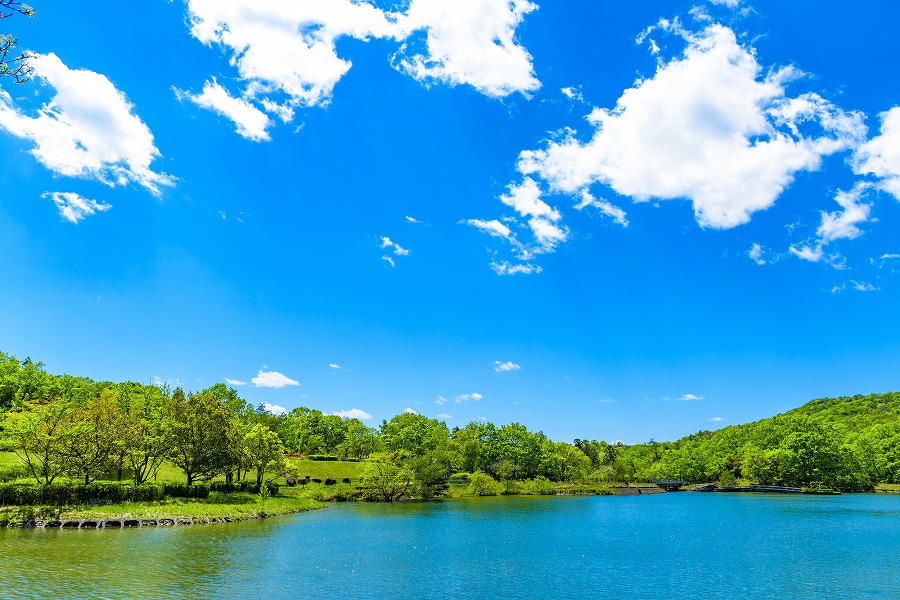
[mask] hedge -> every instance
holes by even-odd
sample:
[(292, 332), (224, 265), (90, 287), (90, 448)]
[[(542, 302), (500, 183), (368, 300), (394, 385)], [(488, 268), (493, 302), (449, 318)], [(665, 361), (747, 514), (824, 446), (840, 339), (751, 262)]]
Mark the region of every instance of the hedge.
[[(261, 487), (254, 482), (249, 481), (231, 482), (216, 481), (210, 484), (211, 491), (216, 492), (228, 493), (243, 492), (258, 494)], [(279, 489), (279, 485), (272, 482), (267, 482), (267, 486), (271, 495), (277, 495)]]
[(118, 483), (93, 483), (86, 485), (58, 485), (12, 484), (0, 484), (0, 505), (18, 505), (23, 506), (46, 505), (69, 505), (113, 503), (162, 500), (166, 495), (165, 486), (158, 484), (145, 484), (140, 486)]

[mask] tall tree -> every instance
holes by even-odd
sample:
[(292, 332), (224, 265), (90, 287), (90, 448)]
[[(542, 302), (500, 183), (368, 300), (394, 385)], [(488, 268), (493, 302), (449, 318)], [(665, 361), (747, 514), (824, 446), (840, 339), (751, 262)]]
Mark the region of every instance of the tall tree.
[(233, 446), (229, 441), (234, 437), (234, 427), (231, 414), (225, 405), (213, 395), (200, 393), (186, 396), (181, 389), (176, 389), (172, 396), (172, 414), (173, 420), (171, 461), (184, 472), (189, 485), (198, 479), (208, 479), (225, 471), (233, 461)]

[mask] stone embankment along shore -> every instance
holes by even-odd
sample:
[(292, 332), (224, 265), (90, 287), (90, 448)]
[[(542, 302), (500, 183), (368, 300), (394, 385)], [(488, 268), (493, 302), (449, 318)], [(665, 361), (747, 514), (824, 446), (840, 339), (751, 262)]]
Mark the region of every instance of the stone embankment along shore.
[(659, 487), (615, 487), (615, 495), (618, 496), (646, 495), (653, 494), (667, 493), (666, 490)]
[(274, 514), (258, 515), (236, 518), (226, 516), (217, 518), (196, 517), (190, 518), (181, 517), (173, 518), (119, 519), (97, 520), (92, 519), (62, 520), (32, 520), (10, 523), (9, 527), (49, 529), (117, 529), (145, 527), (183, 526), (197, 524), (227, 523), (272, 517), (291, 513), (279, 513), (278, 515)]

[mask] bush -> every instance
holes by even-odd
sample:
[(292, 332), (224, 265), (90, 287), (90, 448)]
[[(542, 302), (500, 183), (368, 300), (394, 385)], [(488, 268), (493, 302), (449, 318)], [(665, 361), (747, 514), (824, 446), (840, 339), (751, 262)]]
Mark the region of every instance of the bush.
[(521, 485), (520, 490), (522, 494), (535, 495), (554, 495), (556, 492), (554, 485), (546, 477), (538, 476), (536, 478), (522, 482)]
[(473, 496), (493, 496), (500, 495), (503, 491), (503, 485), (492, 478), (491, 476), (476, 470), (469, 478), (469, 485), (467, 491), (468, 495)]
[(309, 455), (307, 460), (318, 461), (340, 461), (345, 460), (341, 457), (329, 455)]
[[(247, 493), (258, 494), (260, 490), (260, 486), (251, 481), (229, 482), (218, 481), (212, 482), (209, 486), (211, 491), (215, 492), (228, 493), (243, 492)], [(271, 496), (278, 495), (279, 485), (273, 482), (267, 482), (266, 485)]]
[(164, 486), (156, 484), (145, 484), (137, 487), (129, 483), (95, 483), (85, 485), (54, 485), (44, 486), (36, 484), (0, 484), (0, 505), (32, 506), (41, 505), (51, 505), (55, 506), (89, 504), (107, 504), (127, 502), (141, 502), (161, 500), (166, 494)]
[(176, 483), (167, 483), (164, 487), (166, 496), (180, 498), (204, 499), (208, 498), (211, 490), (210, 484), (204, 483), (192, 484), (192, 485)]

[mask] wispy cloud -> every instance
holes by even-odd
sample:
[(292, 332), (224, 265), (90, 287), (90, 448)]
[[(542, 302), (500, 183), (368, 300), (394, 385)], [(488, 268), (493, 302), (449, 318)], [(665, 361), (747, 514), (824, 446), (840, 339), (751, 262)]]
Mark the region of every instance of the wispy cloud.
[(235, 386), (243, 386), (247, 384), (246, 382), (238, 380), (227, 378), (225, 378), (225, 382), (230, 385)]
[(72, 223), (77, 223), (86, 217), (109, 210), (112, 206), (108, 204), (83, 197), (75, 193), (67, 192), (46, 192), (41, 196), (44, 198), (50, 198), (56, 206), (60, 216)]
[(704, 399), (704, 396), (700, 395), (700, 396), (688, 393), (690, 394), (685, 394), (677, 398), (674, 398), (675, 401), (699, 401)]
[(436, 415), (437, 418), (446, 419), (452, 419), (452, 416), (448, 414), (444, 413), (441, 413)]
[(499, 361), (494, 361), (494, 368), (495, 372), (506, 372), (519, 370), (522, 368), (517, 364), (510, 361), (503, 362)]
[(455, 402), (458, 403), (469, 401), (480, 401), (483, 397), (483, 395), (476, 393), (472, 393), (470, 394), (464, 394), (458, 395), (454, 397)]
[(442, 405), (444, 405), (447, 401), (448, 400), (444, 397), (439, 395), (434, 400), (435, 404)]

